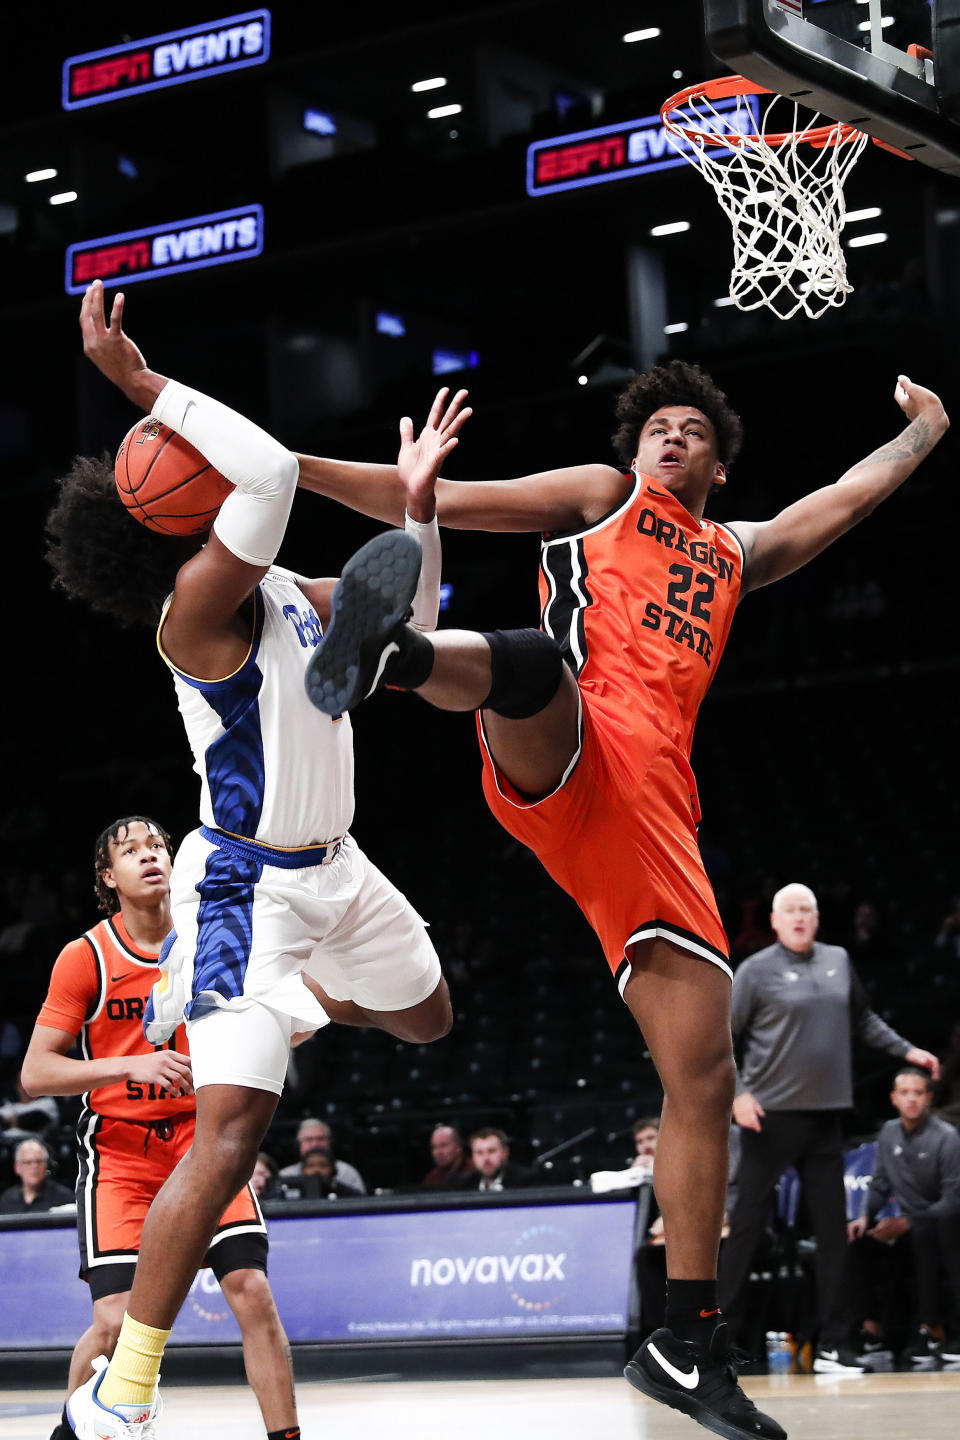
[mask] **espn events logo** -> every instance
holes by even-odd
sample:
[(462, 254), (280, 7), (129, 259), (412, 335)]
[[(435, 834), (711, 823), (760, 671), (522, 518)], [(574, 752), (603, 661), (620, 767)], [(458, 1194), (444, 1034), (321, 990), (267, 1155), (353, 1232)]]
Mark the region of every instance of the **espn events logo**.
[(256, 257), (263, 250), (263, 210), (259, 203), (160, 225), (71, 244), (66, 251), (65, 288), (68, 294), (81, 294), (93, 279), (100, 279), (108, 287)]
[(515, 1250), (509, 1254), (463, 1255), (435, 1258), (416, 1258), (411, 1261), (410, 1288), (487, 1285), (501, 1285), (507, 1288), (510, 1297), (520, 1310), (540, 1312), (550, 1309), (560, 1297), (568, 1277), (565, 1271), (567, 1251), (541, 1249), (549, 1236), (563, 1241), (562, 1235), (551, 1226), (537, 1225), (518, 1236)]
[(68, 58), (64, 61), (62, 75), (62, 104), (65, 109), (80, 108), (224, 72), (266, 63), (270, 53), (270, 11), (255, 10), (137, 41)]
[[(658, 115), (533, 142), (527, 148), (526, 194), (534, 197), (678, 167), (686, 164), (682, 151), (690, 148), (689, 143), (669, 134)], [(757, 97), (740, 97), (743, 102), (738, 110), (736, 97), (712, 102), (717, 118), (703, 122), (703, 128), (723, 130), (730, 127), (743, 131), (755, 130), (758, 107)]]

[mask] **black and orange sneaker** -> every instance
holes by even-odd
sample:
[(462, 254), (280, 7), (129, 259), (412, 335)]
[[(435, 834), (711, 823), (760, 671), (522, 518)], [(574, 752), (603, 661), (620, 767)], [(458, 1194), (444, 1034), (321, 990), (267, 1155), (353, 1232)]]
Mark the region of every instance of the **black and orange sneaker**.
[(729, 1346), (728, 1325), (722, 1322), (716, 1326), (708, 1343), (702, 1344), (677, 1339), (668, 1329), (659, 1329), (647, 1338), (623, 1371), (630, 1384), (650, 1398), (685, 1413), (706, 1429), (729, 1440), (786, 1440), (786, 1433), (774, 1420), (760, 1412), (739, 1387), (736, 1368), (747, 1359)]

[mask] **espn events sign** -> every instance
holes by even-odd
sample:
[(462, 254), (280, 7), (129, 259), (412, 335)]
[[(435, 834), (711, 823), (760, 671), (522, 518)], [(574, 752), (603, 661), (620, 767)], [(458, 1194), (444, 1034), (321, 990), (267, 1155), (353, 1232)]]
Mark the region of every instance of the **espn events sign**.
[(270, 53), (270, 12), (264, 8), (69, 58), (62, 65), (62, 104), (65, 109), (81, 108), (225, 72), (265, 63)]
[(96, 278), (109, 287), (255, 257), (263, 250), (263, 208), (258, 204), (246, 206), (71, 244), (66, 251), (65, 288), (68, 294), (80, 294)]
[[(682, 152), (689, 147), (686, 142), (670, 135), (658, 114), (639, 119), (533, 142), (527, 148), (526, 188), (529, 196), (534, 197), (678, 167), (687, 163)], [(737, 97), (712, 102), (713, 109), (722, 117), (730, 113), (730, 124), (743, 132), (756, 128), (757, 96), (746, 97), (749, 109), (742, 106), (737, 114)], [(719, 128), (725, 121), (717, 121), (714, 128)]]

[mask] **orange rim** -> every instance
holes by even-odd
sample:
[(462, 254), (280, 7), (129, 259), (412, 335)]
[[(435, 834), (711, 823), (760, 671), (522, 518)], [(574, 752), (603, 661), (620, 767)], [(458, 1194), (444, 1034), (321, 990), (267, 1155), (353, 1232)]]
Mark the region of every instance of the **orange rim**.
[(693, 99), (721, 100), (740, 95), (770, 95), (774, 92), (741, 76), (733, 75), (718, 78), (687, 87), (665, 100), (660, 111), (662, 122), (673, 133), (683, 135), (693, 146), (700, 142), (718, 147), (737, 148), (745, 141), (762, 142), (773, 148), (796, 139), (818, 148), (851, 142), (859, 138), (861, 131), (841, 121), (803, 131), (788, 131), (761, 136), (757, 133), (745, 135), (738, 131), (714, 133), (687, 126), (670, 118), (670, 112)]

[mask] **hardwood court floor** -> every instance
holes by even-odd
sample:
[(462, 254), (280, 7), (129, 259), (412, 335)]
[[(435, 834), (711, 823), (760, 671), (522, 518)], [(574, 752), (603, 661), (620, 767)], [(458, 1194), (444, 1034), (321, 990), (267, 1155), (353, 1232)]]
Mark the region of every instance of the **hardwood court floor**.
[[(693, 1440), (708, 1433), (683, 1416), (645, 1400), (620, 1379), (519, 1379), (448, 1381), (399, 1380), (386, 1373), (351, 1382), (306, 1382), (297, 1387), (304, 1440), (329, 1440), (336, 1435), (368, 1440), (593, 1440)], [(793, 1440), (954, 1440), (960, 1433), (960, 1372), (835, 1378), (826, 1376), (749, 1377), (745, 1383), (750, 1395), (782, 1424)], [(162, 1440), (263, 1440), (264, 1432), (250, 1392), (238, 1386), (169, 1386), (165, 1391), (166, 1410), (160, 1429)], [(61, 1398), (54, 1390), (0, 1390), (0, 1440), (46, 1440), (59, 1414)]]

